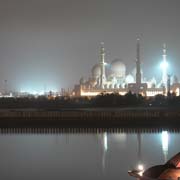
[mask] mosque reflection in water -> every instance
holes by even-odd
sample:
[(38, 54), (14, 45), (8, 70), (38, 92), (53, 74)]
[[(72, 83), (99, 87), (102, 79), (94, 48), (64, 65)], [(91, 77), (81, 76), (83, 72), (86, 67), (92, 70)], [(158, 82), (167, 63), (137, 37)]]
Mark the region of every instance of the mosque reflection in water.
[[(101, 136), (100, 134), (100, 138), (102, 145), (102, 151), (103, 149), (102, 156), (102, 163), (103, 171), (105, 171), (106, 165), (106, 159), (108, 151), (108, 149), (110, 148), (110, 144), (109, 146), (108, 142), (112, 141), (112, 138), (116, 143), (120, 143), (122, 147), (122, 142), (126, 147), (127, 136), (128, 135), (124, 133), (118, 134), (120, 133), (114, 134), (110, 134), (106, 132), (104, 132)], [(142, 134), (140, 133), (138, 133), (136, 134), (137, 138), (137, 163), (135, 168), (141, 170), (145, 169), (144, 168), (142, 156), (142, 145), (143, 147), (142, 140)], [(163, 159), (164, 163), (166, 163), (168, 159), (168, 151), (169, 139), (169, 135), (168, 131), (162, 131), (161, 135), (161, 139), (162, 149)]]
[(127, 133), (123, 131), (111, 133), (104, 131), (103, 132), (93, 133), (68, 133), (46, 134), (0, 134), (0, 153), (1, 157), (0, 170), (0, 175), (1, 179), (18, 179), (20, 180), (27, 176), (31, 179), (70, 179), (68, 180), (75, 179), (96, 179), (100, 180), (109, 179), (120, 179), (133, 180), (128, 174), (128, 170), (135, 169), (146, 169), (154, 165), (163, 164), (171, 157), (179, 152), (180, 146), (179, 140), (180, 136), (180, 133), (173, 133), (166, 131), (159, 133), (142, 133), (139, 131), (131, 133)]

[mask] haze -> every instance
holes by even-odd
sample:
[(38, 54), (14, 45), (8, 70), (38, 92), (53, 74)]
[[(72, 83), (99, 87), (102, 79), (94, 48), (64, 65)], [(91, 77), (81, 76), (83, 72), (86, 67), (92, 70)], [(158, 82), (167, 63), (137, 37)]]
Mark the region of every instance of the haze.
[(180, 13), (180, 0), (0, 0), (0, 90), (4, 89), (4, 80), (7, 80), (8, 88), (11, 90), (37, 91), (48, 90), (58, 90), (61, 88), (73, 87), (83, 75), (86, 79), (90, 76), (92, 66), (98, 62), (98, 55), (100, 42), (104, 41), (107, 54), (107, 62), (111, 61), (115, 58), (121, 58), (127, 66), (129, 72), (135, 66), (136, 48), (136, 37), (141, 36), (141, 57), (144, 75), (148, 78), (161, 76), (158, 67), (161, 60), (163, 42), (167, 44), (167, 53), (171, 74), (177, 74), (180, 78), (180, 72), (178, 72), (180, 53), (180, 25), (179, 21)]

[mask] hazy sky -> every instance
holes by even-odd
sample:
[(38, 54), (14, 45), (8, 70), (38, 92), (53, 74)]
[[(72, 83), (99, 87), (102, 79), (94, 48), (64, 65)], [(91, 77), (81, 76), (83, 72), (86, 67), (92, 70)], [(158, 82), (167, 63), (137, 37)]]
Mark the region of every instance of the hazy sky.
[(62, 87), (73, 87), (74, 84), (79, 82), (81, 76), (88, 78), (91, 74), (91, 69), (94, 64), (98, 62), (98, 55), (100, 42), (104, 41), (107, 52), (107, 61), (110, 62), (115, 58), (121, 58), (127, 66), (128, 73), (135, 65), (136, 49), (136, 37), (141, 34), (141, 56), (144, 74), (148, 78), (160, 76), (159, 68), (162, 52), (162, 44), (166, 42), (167, 46), (168, 59), (171, 66), (171, 72), (180, 75), (179, 69), (180, 63), (180, 0), (0, 0), (0, 89), (4, 89), (4, 80), (7, 80), (9, 89), (16, 90), (32, 90), (37, 91), (47, 89), (59, 89)]

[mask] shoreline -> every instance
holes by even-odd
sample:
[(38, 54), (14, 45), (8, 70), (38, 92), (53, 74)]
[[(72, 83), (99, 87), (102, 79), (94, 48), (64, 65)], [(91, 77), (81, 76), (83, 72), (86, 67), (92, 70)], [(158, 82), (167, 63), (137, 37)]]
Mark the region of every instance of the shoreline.
[(139, 108), (94, 108), (58, 109), (0, 109), (0, 128), (27, 127), (73, 127), (80, 127), (115, 128), (122, 127), (129, 128), (136, 128), (140, 127), (151, 128), (173, 128), (180, 127), (180, 109), (171, 108), (173, 109), (165, 108), (143, 108), (137, 107)]

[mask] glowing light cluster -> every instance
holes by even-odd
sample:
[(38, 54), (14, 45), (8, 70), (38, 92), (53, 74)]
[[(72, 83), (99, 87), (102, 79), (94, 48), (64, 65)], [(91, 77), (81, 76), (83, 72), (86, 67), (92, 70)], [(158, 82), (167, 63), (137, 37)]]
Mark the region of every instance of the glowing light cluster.
[(180, 88), (177, 88), (175, 91), (177, 96), (179, 96), (180, 94)]
[(47, 87), (49, 88), (44, 89), (38, 86), (31, 86), (33, 87), (29, 86), (25, 86), (20, 89), (20, 93), (24, 94), (39, 95), (43, 95), (49, 93), (50, 91), (53, 92), (58, 92), (56, 88), (52, 87)]
[(160, 91), (146, 91), (146, 95), (150, 97), (160, 94), (163, 94), (163, 91), (159, 90)]
[(86, 91), (88, 92), (82, 91), (81, 92), (81, 96), (96, 96), (100, 94), (100, 92), (92, 92)]
[(137, 169), (139, 172), (137, 173), (141, 176), (142, 176), (144, 171), (144, 167), (143, 164), (138, 164)]
[[(39, 96), (47, 94), (51, 91), (46, 92), (42, 91), (28, 90), (21, 90), (20, 93), (23, 94), (36, 95), (38, 96), (41, 95)], [(57, 93), (57, 91), (56, 91), (52, 91), (50, 92)]]
[(168, 68), (169, 64), (168, 65), (167, 61), (163, 61), (160, 65), (161, 69), (164, 70)]
[(137, 168), (139, 169), (137, 170), (143, 171), (144, 170), (144, 166), (141, 164), (139, 164)]
[[(96, 96), (102, 93), (101, 92), (101, 91), (96, 90), (98, 91), (91, 91), (84, 89), (82, 91), (81, 89), (81, 94), (79, 95), (84, 96)], [(128, 92), (126, 91), (119, 91), (120, 96), (121, 95), (124, 95)], [(114, 91), (108, 91), (108, 94), (110, 94), (114, 93)]]

